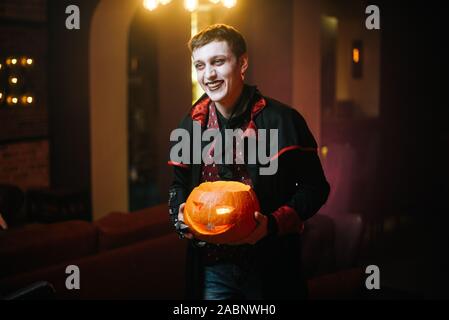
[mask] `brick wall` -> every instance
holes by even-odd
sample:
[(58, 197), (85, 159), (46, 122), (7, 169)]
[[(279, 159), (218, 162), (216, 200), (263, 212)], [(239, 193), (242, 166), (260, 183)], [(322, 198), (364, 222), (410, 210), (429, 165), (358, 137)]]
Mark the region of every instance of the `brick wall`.
[(49, 144), (47, 140), (39, 140), (35, 141), (24, 142), (0, 145), (0, 183), (11, 184), (21, 187), (24, 190), (31, 187), (44, 187), (49, 186)]
[[(0, 76), (0, 89), (5, 95), (9, 92), (15, 95), (19, 92), (27, 91), (34, 96), (33, 105), (21, 105), (9, 106), (4, 103), (0, 105), (0, 183), (14, 184), (24, 189), (32, 187), (44, 187), (49, 186), (49, 162), (47, 82), (48, 36), (46, 0), (0, 0), (0, 61), (3, 65)], [(33, 66), (27, 70), (16, 68), (5, 68), (6, 58), (25, 56), (33, 58)], [(24, 82), (27, 87), (13, 88), (4, 80), (13, 73), (19, 77), (19, 83)]]
[(46, 13), (46, 0), (2, 0), (0, 3), (0, 17), (11, 19), (17, 19), (29, 21), (45, 21), (47, 16)]

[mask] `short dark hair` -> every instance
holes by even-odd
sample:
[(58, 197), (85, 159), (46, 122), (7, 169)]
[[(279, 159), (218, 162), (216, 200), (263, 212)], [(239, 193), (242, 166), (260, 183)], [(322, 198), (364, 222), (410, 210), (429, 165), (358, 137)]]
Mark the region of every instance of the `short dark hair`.
[(207, 27), (202, 30), (190, 39), (188, 46), (191, 53), (196, 49), (204, 46), (211, 42), (216, 41), (226, 41), (234, 54), (238, 58), (247, 52), (246, 42), (242, 34), (238, 30), (231, 26), (224, 24), (215, 24)]

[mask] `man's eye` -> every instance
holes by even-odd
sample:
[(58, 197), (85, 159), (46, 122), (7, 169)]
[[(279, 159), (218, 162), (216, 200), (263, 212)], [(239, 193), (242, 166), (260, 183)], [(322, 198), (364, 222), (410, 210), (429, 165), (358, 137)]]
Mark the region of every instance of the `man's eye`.
[(203, 68), (203, 65), (201, 64), (197, 64), (196, 63), (195, 68), (198, 70)]
[(222, 65), (224, 62), (224, 60), (222, 59), (217, 59), (219, 60), (215, 60), (214, 63), (214, 64), (218, 65)]

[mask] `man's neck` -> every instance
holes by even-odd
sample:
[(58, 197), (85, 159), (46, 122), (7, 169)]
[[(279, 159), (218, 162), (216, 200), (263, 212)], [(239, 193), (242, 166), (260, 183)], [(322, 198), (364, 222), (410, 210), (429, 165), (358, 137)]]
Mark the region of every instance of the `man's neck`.
[(221, 114), (227, 119), (229, 119), (233, 113), (235, 108), (237, 107), (237, 103), (239, 100), (243, 92), (244, 85), (242, 83), (242, 85), (237, 94), (229, 99), (229, 101), (223, 102), (217, 102), (215, 103), (216, 107)]

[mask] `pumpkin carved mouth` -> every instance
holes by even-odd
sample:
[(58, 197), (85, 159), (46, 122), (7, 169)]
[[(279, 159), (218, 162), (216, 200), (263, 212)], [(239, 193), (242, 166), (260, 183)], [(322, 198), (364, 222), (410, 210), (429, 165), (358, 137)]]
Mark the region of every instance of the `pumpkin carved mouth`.
[(255, 228), (254, 212), (259, 210), (259, 204), (256, 196), (251, 187), (240, 182), (228, 181), (219, 181), (215, 182), (206, 182), (195, 188), (189, 196), (187, 200), (184, 212), (184, 220), (198, 239), (214, 243), (230, 243), (240, 240), (248, 235)]

